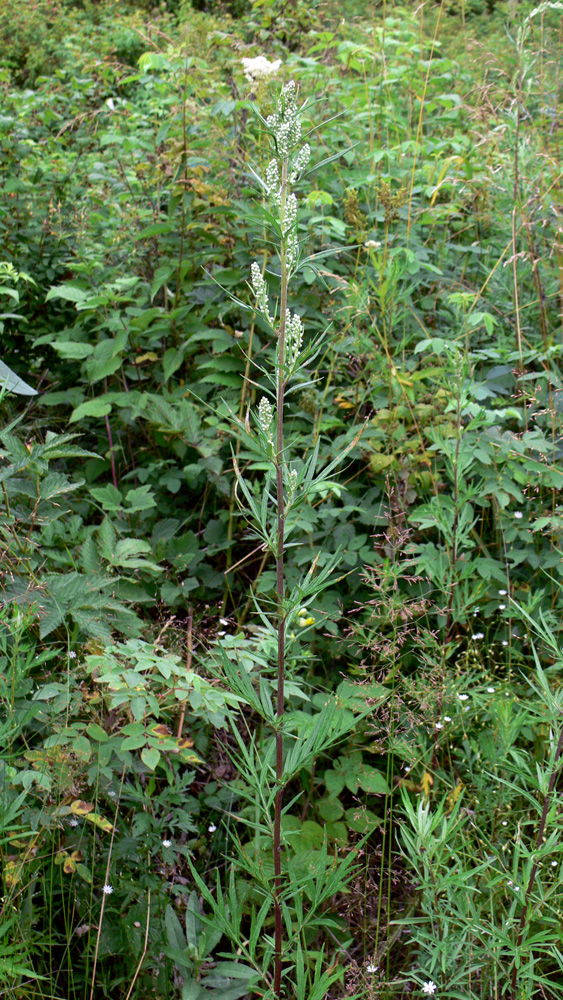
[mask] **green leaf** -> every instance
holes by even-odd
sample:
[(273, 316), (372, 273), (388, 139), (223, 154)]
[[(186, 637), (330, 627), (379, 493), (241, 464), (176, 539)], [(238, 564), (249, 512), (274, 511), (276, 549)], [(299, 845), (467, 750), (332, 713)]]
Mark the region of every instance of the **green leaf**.
[(23, 395), (33, 395), (37, 394), (37, 390), (33, 389), (11, 370), (7, 365), (0, 361), (0, 391), (3, 387), (8, 391)]
[(63, 359), (81, 360), (92, 354), (94, 349), (93, 345), (75, 342), (55, 341), (50, 345)]
[(388, 794), (390, 791), (388, 784), (384, 776), (378, 770), (367, 767), (364, 762), (357, 773), (358, 781), (361, 788), (366, 792), (372, 794)]
[(161, 755), (159, 750), (153, 747), (147, 747), (141, 751), (141, 758), (146, 765), (150, 770), (154, 770), (157, 766), (160, 760)]
[(80, 286), (68, 283), (51, 287), (46, 297), (46, 302), (56, 298), (60, 298), (64, 300), (76, 303), (82, 302), (89, 296), (89, 291)]
[(68, 422), (75, 422), (87, 416), (103, 417), (109, 414), (112, 408), (111, 403), (105, 402), (103, 397), (87, 401), (79, 405), (72, 413)]

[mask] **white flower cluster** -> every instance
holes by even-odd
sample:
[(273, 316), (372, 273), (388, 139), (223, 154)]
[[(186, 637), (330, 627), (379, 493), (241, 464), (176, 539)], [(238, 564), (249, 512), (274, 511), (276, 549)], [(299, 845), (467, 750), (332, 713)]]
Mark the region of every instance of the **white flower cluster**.
[(257, 81), (265, 79), (277, 75), (282, 64), (280, 59), (270, 62), (264, 55), (253, 58), (243, 58), (242, 63), (247, 81), (252, 84)]
[(281, 188), (278, 163), (276, 159), (272, 159), (269, 163), (266, 172), (266, 183), (267, 191), (275, 205), (279, 207), (281, 200)]
[(257, 262), (253, 262), (251, 266), (251, 280), (252, 286), (256, 299), (258, 308), (271, 324), (273, 324), (273, 320), (269, 312), (268, 295), (268, 287), (259, 266)]
[(273, 444), (273, 440), (271, 432), (271, 427), (273, 419), (273, 409), (271, 403), (264, 395), (260, 400), (258, 408), (258, 418), (260, 426), (264, 433), (265, 433), (270, 444)]
[(288, 311), (286, 323), (286, 362), (289, 369), (293, 368), (301, 349), (303, 341), (303, 325), (300, 316), (292, 313)]
[(294, 159), (289, 177), (289, 183), (293, 184), (305, 168), (310, 158), (310, 147), (308, 143), (305, 143), (301, 148)]
[(286, 254), (287, 265), (290, 270), (293, 267), (297, 259), (298, 251), (298, 243), (296, 230), (297, 212), (297, 198), (293, 193), (287, 197), (284, 216), (282, 220), (282, 229), (284, 236), (289, 236)]
[(288, 502), (291, 503), (295, 494), (297, 486), (298, 474), (297, 469), (291, 469), (288, 473)]
[(295, 81), (289, 81), (283, 88), (278, 103), (276, 112), (266, 118), (266, 124), (273, 134), (275, 139), (278, 153), (281, 158), (286, 157), (292, 147), (298, 142), (301, 136), (301, 128)]

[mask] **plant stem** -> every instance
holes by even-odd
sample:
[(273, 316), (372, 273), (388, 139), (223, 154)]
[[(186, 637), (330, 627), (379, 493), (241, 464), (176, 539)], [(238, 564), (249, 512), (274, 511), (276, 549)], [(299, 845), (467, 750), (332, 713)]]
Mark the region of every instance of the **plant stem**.
[(277, 534), (276, 577), (278, 642), (277, 655), (277, 678), (276, 775), (277, 789), (275, 801), (273, 848), (274, 865), (275, 940), (274, 995), (278, 1000), (281, 996), (283, 929), (281, 905), (282, 882), (281, 877), (281, 822), (283, 798), (283, 725), (284, 703), (285, 646), (284, 575), (284, 545), (285, 511), (283, 475), (284, 427), (283, 417), (284, 411), (285, 377), (284, 369), (287, 308), (287, 287), (288, 283), (286, 238), (283, 233), (288, 175), (288, 162), (286, 156), (282, 162), (281, 193), (281, 211), (282, 237), (280, 251), (281, 274), (280, 319), (277, 354), (276, 445), (275, 467), (276, 473)]

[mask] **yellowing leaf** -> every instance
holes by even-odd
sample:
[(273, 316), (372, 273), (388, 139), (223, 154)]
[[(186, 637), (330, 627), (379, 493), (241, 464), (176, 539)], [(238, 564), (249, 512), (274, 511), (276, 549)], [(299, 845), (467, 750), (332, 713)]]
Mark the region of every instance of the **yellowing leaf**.
[(95, 812), (93, 812), (86, 815), (86, 819), (105, 832), (110, 833), (114, 828), (112, 824), (106, 818)]
[(76, 800), (71, 803), (70, 808), (73, 814), (83, 816), (85, 816), (89, 813), (95, 808), (93, 803), (88, 803), (82, 800)]
[(428, 772), (426, 770), (422, 778), (421, 784), (425, 799), (428, 799), (431, 789), (433, 785), (433, 776)]
[(460, 780), (457, 785), (450, 792), (447, 797), (446, 802), (448, 810), (451, 811), (460, 797), (463, 791), (464, 787), (464, 783)]
[(177, 745), (179, 749), (183, 749), (191, 747), (194, 745), (194, 740), (188, 737), (184, 737), (177, 740)]
[(153, 362), (158, 360), (158, 355), (153, 352), (147, 352), (134, 358), (136, 365), (144, 361), (151, 361)]

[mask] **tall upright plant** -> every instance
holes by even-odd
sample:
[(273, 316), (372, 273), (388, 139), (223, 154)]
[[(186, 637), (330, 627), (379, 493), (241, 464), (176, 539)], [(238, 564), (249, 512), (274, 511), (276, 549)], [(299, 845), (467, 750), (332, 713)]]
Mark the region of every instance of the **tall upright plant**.
[[(309, 144), (301, 144), (303, 108), (299, 108), (296, 84), (292, 81), (283, 86), (274, 114), (259, 120), (274, 149), (264, 177), (254, 174), (270, 204), (262, 213), (277, 255), (271, 260), (271, 274), (279, 279), (279, 299), (274, 307), (265, 273), (256, 262), (251, 265), (251, 285), (257, 311), (274, 338), (275, 346), (270, 370), (255, 365), (264, 392), (254, 415), (254, 425), (233, 418), (246, 450), (260, 461), (252, 463), (265, 470), (262, 482), (248, 481), (235, 458), (238, 503), (253, 535), (275, 563), (275, 593), (255, 601), (255, 610), (264, 625), (264, 648), (276, 650), (271, 678), (264, 674), (254, 683), (242, 664), (234, 663), (218, 648), (225, 676), (231, 688), (251, 708), (244, 737), (233, 719), (233, 731), (237, 748), (233, 758), (248, 789), (242, 793), (254, 808), (247, 823), (254, 831), (255, 845), (271, 842), (274, 870), (272, 874), (239, 838), (229, 892), (225, 895), (218, 878), (216, 899), (194, 871), (199, 889), (214, 911), (214, 918), (257, 974), (256, 986), (262, 995), (270, 998), (295, 997), (299, 1000), (320, 1000), (340, 971), (323, 967), (322, 955), (312, 968), (307, 960), (305, 932), (323, 931), (328, 918), (320, 913), (327, 901), (347, 883), (355, 858), (351, 852), (344, 860), (330, 859), (326, 840), (316, 863), (305, 873), (295, 870), (284, 847), (282, 819), (297, 800), (284, 801), (284, 795), (293, 779), (347, 732), (357, 721), (337, 711), (336, 699), (327, 698), (326, 704), (290, 742), (284, 725), (286, 664), (292, 645), (298, 642), (292, 624), (301, 637), (314, 622), (308, 608), (333, 578), (340, 555), (316, 557), (305, 576), (289, 587), (285, 568), (288, 539), (295, 548), (301, 512), (322, 492), (337, 487), (330, 479), (346, 451), (323, 468), (318, 468), (319, 441), (312, 445), (308, 459), (295, 458), (283, 419), (287, 393), (311, 385), (308, 368), (321, 350), (321, 339), (305, 344), (302, 318), (290, 308), (291, 281), (303, 264), (314, 265), (313, 257), (301, 258), (298, 237), (298, 202), (293, 187), (310, 159)], [(250, 932), (241, 933), (243, 909), (236, 885), (236, 873), (246, 873), (265, 900), (258, 913), (252, 915)], [(273, 910), (273, 939), (264, 933)]]

